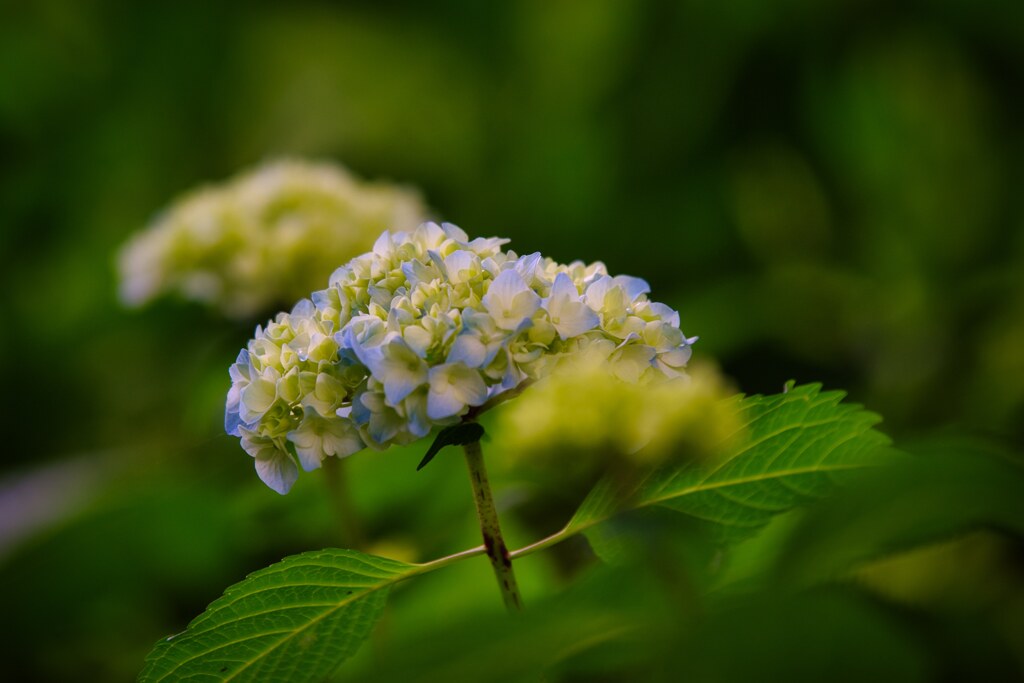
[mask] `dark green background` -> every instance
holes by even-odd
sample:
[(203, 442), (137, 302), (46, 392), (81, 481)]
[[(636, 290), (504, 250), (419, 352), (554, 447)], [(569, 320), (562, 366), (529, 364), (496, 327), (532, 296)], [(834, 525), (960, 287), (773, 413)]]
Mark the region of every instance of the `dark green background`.
[[(4, 645), (23, 679), (112, 680), (132, 675), (153, 640), (181, 627), (228, 583), (282, 555), (331, 543), (330, 515), (317, 477), (307, 477), (286, 500), (261, 487), (238, 444), (219, 432), (227, 368), (257, 321), (236, 325), (187, 303), (167, 301), (141, 313), (118, 306), (112, 258), (118, 246), (179, 192), (281, 154), (336, 159), (364, 176), (419, 185), (438, 215), (477, 235), (506, 235), (520, 252), (540, 251), (561, 260), (604, 260), (612, 271), (646, 277), (658, 298), (680, 309), (684, 333), (700, 336), (695, 355), (716, 360), (743, 392), (776, 392), (786, 380), (822, 381), (886, 416), (885, 431), (900, 437), (950, 428), (993, 436), (1015, 449), (1024, 441), (1024, 2), (611, 1), (443, 2), (141, 3), (57, 1), (7, 4), (0, 11), (0, 279), (5, 302), (0, 341), (8, 435), (0, 464), (0, 595), (5, 606)], [(366, 458), (353, 475), (370, 536), (410, 548), (422, 560), (475, 543), (468, 493), (455, 457), (414, 475), (420, 448)], [(474, 567), (483, 578), (469, 594), (497, 603), (482, 567)], [(526, 586), (550, 584), (540, 568)]]

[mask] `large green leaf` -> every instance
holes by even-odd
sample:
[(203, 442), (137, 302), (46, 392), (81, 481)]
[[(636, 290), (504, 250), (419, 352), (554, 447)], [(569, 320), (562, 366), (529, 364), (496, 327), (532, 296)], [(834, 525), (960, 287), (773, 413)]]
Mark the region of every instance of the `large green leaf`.
[[(783, 542), (773, 570), (778, 584), (801, 586), (848, 573), (852, 567), (982, 529), (994, 530), (1006, 537), (1024, 538), (1024, 468), (1019, 462), (970, 446), (950, 443), (904, 459), (896, 466), (882, 469), (818, 504), (802, 517)], [(944, 569), (948, 571), (957, 558), (951, 557)]]
[(354, 551), (329, 549), (295, 555), (254, 573), (229, 588), (181, 633), (159, 642), (149, 656), (139, 681), (317, 681), (322, 680), (342, 661), (353, 654), (368, 635), (384, 607), (387, 590), (397, 582), (423, 570), (424, 565), (411, 565)]
[(726, 446), (724, 454), (712, 463), (690, 462), (677, 467), (659, 470), (624, 488), (621, 482), (605, 481), (590, 494), (562, 534), (569, 535), (583, 531), (626, 509), (658, 505), (710, 522), (723, 538), (731, 540), (755, 533), (775, 515), (825, 495), (844, 474), (870, 466), (884, 457), (889, 438), (872, 428), (881, 419), (857, 405), (840, 403), (846, 394), (836, 391), (822, 392), (819, 384), (791, 387), (783, 394), (736, 399), (743, 432)]

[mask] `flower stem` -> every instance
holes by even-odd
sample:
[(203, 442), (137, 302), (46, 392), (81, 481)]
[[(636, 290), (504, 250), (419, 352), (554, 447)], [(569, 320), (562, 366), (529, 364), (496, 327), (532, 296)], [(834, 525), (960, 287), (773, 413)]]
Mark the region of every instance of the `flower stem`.
[(522, 601), (513, 570), (511, 557), (501, 532), (498, 518), (490, 488), (485, 467), (480, 442), (476, 441), (463, 445), (485, 548), (495, 574), (506, 608), (510, 611), (522, 610)]
[(338, 541), (343, 548), (358, 549), (362, 546), (363, 541), (358, 519), (358, 515), (350, 495), (346, 464), (338, 457), (328, 457), (323, 460), (323, 465), (330, 501), (336, 521), (336, 534)]

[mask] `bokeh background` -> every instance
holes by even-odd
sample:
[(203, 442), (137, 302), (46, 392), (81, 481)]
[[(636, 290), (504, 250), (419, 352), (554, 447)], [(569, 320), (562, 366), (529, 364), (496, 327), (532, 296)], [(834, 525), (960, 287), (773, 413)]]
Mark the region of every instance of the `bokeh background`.
[[(574, 2), (131, 3), (45, 0), (0, 8), (0, 276), (5, 324), (0, 339), (8, 433), (0, 461), (0, 569), (5, 659), (20, 680), (126, 680), (157, 638), (179, 630), (229, 583), (283, 555), (335, 543), (334, 516), (319, 478), (307, 475), (286, 499), (263, 487), (236, 441), (220, 433), (228, 367), (258, 321), (231, 323), (196, 305), (171, 300), (142, 311), (127, 312), (117, 302), (114, 252), (176, 194), (270, 158), (292, 156), (337, 160), (361, 175), (417, 185), (437, 214), (476, 235), (506, 235), (519, 252), (541, 251), (559, 260), (603, 260), (611, 271), (645, 277), (658, 298), (679, 309), (684, 332), (700, 336), (696, 356), (715, 360), (743, 392), (777, 392), (789, 378), (841, 389), (885, 417), (884, 431), (903, 439), (943, 431), (983, 435), (1019, 452), (1024, 439), (1024, 2), (890, 2), (582, 0)], [(352, 458), (351, 479), (366, 549), (423, 561), (478, 543), (460, 459), (448, 457), (415, 474), (422, 447)], [(439, 592), (452, 615), (500, 607), (483, 564), (456, 569), (402, 593), (407, 625), (430, 619)], [(533, 558), (522, 563), (524, 593), (556, 592), (564, 565)], [(525, 543), (537, 537), (535, 520), (510, 515), (511, 537)], [(514, 508), (516, 484), (496, 462), (496, 478)]]

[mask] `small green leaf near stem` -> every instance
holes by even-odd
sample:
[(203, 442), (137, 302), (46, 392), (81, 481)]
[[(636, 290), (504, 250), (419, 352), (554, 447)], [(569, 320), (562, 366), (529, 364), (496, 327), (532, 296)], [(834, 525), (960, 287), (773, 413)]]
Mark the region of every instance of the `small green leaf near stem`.
[(417, 467), (417, 472), (429, 464), (444, 447), (452, 445), (463, 445), (473, 442), (479, 442), (484, 434), (484, 429), (479, 423), (470, 421), (444, 428), (438, 434), (422, 460)]

